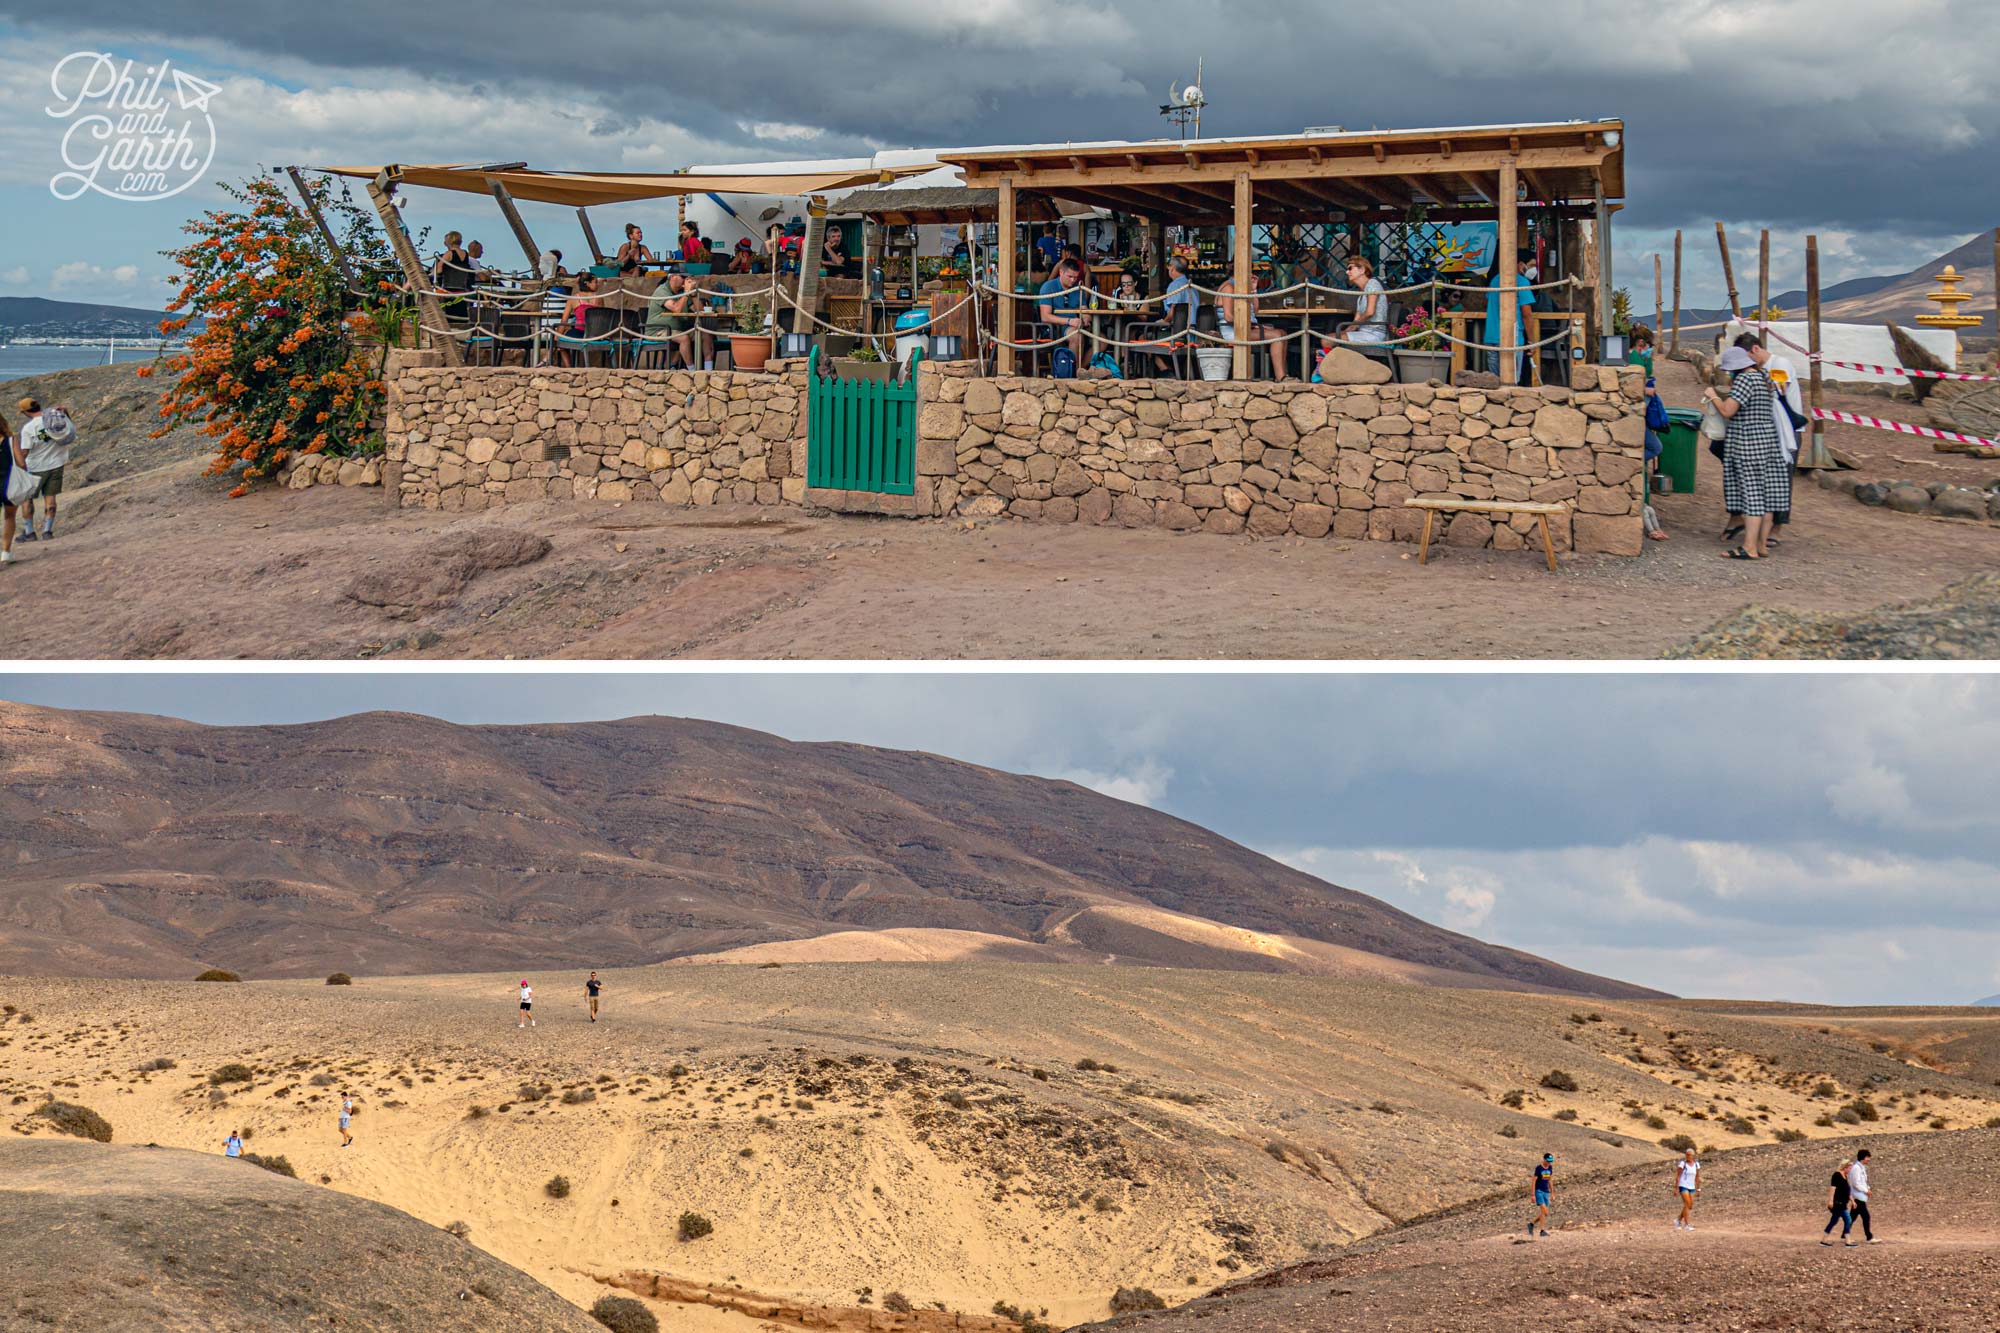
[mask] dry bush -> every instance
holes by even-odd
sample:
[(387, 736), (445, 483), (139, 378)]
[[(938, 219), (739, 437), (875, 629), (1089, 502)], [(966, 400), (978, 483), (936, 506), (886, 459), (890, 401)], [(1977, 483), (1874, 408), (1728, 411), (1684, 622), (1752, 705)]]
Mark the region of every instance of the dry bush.
[(1542, 1087), (1573, 1093), (1579, 1089), (1574, 1076), (1558, 1068), (1546, 1074), (1539, 1080)]
[(889, 1291), (882, 1299), (882, 1306), (886, 1312), (903, 1314), (914, 1313), (915, 1308), (912, 1302), (900, 1291)]
[(213, 1087), (228, 1083), (249, 1083), (254, 1077), (254, 1071), (248, 1065), (238, 1062), (232, 1062), (220, 1066), (209, 1074), (208, 1081)]
[(442, 1228), (457, 1239), (468, 1240), (472, 1230), (468, 1223), (461, 1220), (455, 1220)]
[(326, 978), (325, 984), (329, 986), (350, 986), (354, 983), (352, 978), (348, 973), (336, 971)]
[(624, 1296), (606, 1295), (599, 1298), (590, 1309), (590, 1315), (613, 1333), (658, 1333), (659, 1325), (656, 1316), (639, 1300)]
[(1518, 1128), (1511, 1124), (1505, 1124), (1496, 1132), (1499, 1136), (1511, 1139), (1518, 1138), (1520, 1135)]
[(222, 969), (212, 968), (201, 972), (194, 980), (202, 982), (242, 982), (241, 976), (233, 972)]
[(487, 1108), (480, 1105), (473, 1105), (467, 1110), (466, 1119), (475, 1120), (486, 1118), (490, 1113)]
[(571, 1089), (563, 1093), (561, 1099), (562, 1104), (573, 1105), (594, 1102), (597, 1098), (597, 1093), (593, 1088), (585, 1088)]
[(1678, 1152), (1683, 1152), (1697, 1146), (1694, 1140), (1686, 1134), (1680, 1134), (1661, 1139), (1660, 1144), (1667, 1149)]
[(1754, 1135), (1757, 1131), (1756, 1126), (1746, 1118), (1739, 1116), (1729, 1116), (1724, 1119), (1723, 1126), (1728, 1132), (1741, 1135)]
[(1371, 1104), (1370, 1109), (1385, 1115), (1398, 1115), (1396, 1108), (1385, 1100), (1377, 1100)]
[(240, 1160), (292, 1179), (298, 1179), (297, 1172), (287, 1158), (281, 1155), (265, 1155), (252, 1152), (243, 1152)]
[(678, 1238), (683, 1242), (693, 1241), (712, 1234), (713, 1226), (709, 1219), (702, 1215), (691, 1211), (686, 1211), (679, 1217), (677, 1230)]
[(112, 1127), (103, 1117), (91, 1109), (75, 1104), (51, 1099), (33, 1112), (34, 1116), (49, 1120), (63, 1133), (103, 1143), (111, 1143), (113, 1136)]
[(1525, 1097), (1525, 1090), (1519, 1089), (1514, 1089), (1506, 1092), (1500, 1099), (1500, 1104), (1505, 1107), (1519, 1109), (1523, 1108)]
[(312, 1076), (308, 1081), (309, 1085), (315, 1087), (325, 1087), (332, 1086), (338, 1081), (334, 1075), (326, 1073), (320, 1073)]
[(1114, 1293), (1110, 1301), (1111, 1312), (1116, 1315), (1134, 1312), (1167, 1309), (1166, 1302), (1153, 1291), (1142, 1287), (1119, 1287)]
[(955, 1089), (944, 1093), (940, 1100), (949, 1106), (961, 1111), (971, 1109), (970, 1099), (962, 1092)]
[(1779, 1142), (1786, 1143), (1801, 1141), (1808, 1137), (1803, 1131), (1793, 1128), (1781, 1128), (1775, 1131), (1775, 1137)]
[(1556, 1112), (1552, 1118), (1557, 1121), (1564, 1122), (1574, 1122), (1580, 1117), (1575, 1109), (1566, 1108)]
[(1845, 1110), (1852, 1111), (1859, 1121), (1872, 1122), (1880, 1120), (1879, 1109), (1871, 1102), (1862, 1098), (1858, 1098), (1847, 1104)]
[(169, 1057), (159, 1057), (144, 1062), (137, 1066), (138, 1072), (156, 1072), (176, 1068), (176, 1061)]
[(550, 1178), (544, 1187), (545, 1194), (554, 1199), (565, 1199), (571, 1194), (571, 1184), (565, 1176), (559, 1174)]
[(532, 1103), (541, 1101), (548, 1095), (550, 1088), (545, 1085), (522, 1084), (517, 1091), (517, 1101)]

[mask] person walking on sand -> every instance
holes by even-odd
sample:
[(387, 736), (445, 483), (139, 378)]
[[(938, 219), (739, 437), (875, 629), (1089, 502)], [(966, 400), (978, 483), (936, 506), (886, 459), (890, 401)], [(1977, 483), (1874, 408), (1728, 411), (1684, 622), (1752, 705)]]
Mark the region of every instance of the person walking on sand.
[(1536, 1236), (1538, 1225), (1540, 1237), (1547, 1237), (1546, 1221), (1551, 1210), (1552, 1183), (1554, 1158), (1552, 1153), (1546, 1153), (1534, 1169), (1534, 1201), (1538, 1214), (1528, 1223), (1528, 1233), (1531, 1237)]
[(4, 415), (0, 415), (0, 563), (11, 563), (15, 561), (12, 549), (15, 537), (17, 506), (8, 499), (9, 487), (16, 467), (25, 473), (25, 460), (19, 443), (12, 432)]
[(518, 1028), (525, 1028), (536, 1025), (532, 1013), (533, 990), (527, 979), (522, 979), (519, 988), (519, 1017)]
[[(1860, 1221), (1867, 1244), (1880, 1243), (1872, 1232), (1872, 1218), (1870, 1212), (1871, 1189), (1868, 1174), (1868, 1164), (1872, 1154), (1869, 1149), (1861, 1149), (1856, 1154), (1854, 1162), (1847, 1168), (1846, 1174), (1850, 1191), (1850, 1229), (1853, 1221)], [(1843, 1237), (1845, 1245), (1851, 1247), (1859, 1243), (1849, 1235)]]
[(353, 1139), (350, 1129), (354, 1103), (350, 1093), (342, 1091), (338, 1120), (338, 1126), (342, 1139), (341, 1148), (352, 1145)]
[(231, 1134), (224, 1140), (225, 1156), (232, 1158), (241, 1158), (243, 1150), (243, 1142), (241, 1137), (240, 1130), (232, 1130)]
[[(65, 409), (52, 405), (46, 408), (33, 397), (22, 397), (16, 405), (24, 415), (19, 434), (20, 463), (39, 480), (38, 492), (19, 506), (22, 523), (21, 541), (54, 540), (58, 497), (63, 489), (64, 471), (77, 432)], [(38, 534), (34, 520), (34, 498), (42, 500), (43, 525)]]
[(1846, 1173), (1852, 1163), (1850, 1159), (1843, 1158), (1831, 1177), (1828, 1204), (1830, 1218), (1824, 1229), (1820, 1245), (1831, 1247), (1837, 1243), (1830, 1237), (1835, 1225), (1842, 1225), (1842, 1241), (1846, 1240), (1851, 1230), (1854, 1218), (1851, 1209), (1851, 1190)]
[(602, 983), (596, 971), (592, 971), (585, 983), (588, 1007), (591, 1022), (596, 1023), (599, 1011), (599, 999)]
[(1691, 1218), (1697, 1196), (1700, 1192), (1699, 1177), (1701, 1164), (1693, 1147), (1686, 1149), (1682, 1160), (1678, 1165), (1677, 1184), (1676, 1188), (1681, 1204), (1681, 1211), (1674, 1224), (1677, 1230), (1693, 1230)]

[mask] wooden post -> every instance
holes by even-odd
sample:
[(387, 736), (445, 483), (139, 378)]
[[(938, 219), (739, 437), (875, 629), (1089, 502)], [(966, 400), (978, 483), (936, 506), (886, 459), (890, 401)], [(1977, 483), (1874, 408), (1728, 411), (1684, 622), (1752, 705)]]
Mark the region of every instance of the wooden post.
[(875, 266), (875, 250), (879, 229), (868, 216), (864, 216), (861, 221), (863, 244), (863, 285), (861, 309), (861, 328), (864, 333), (873, 333), (873, 307), (872, 303), (873, 273)]
[[(448, 330), (450, 326), (440, 303), (432, 293), (431, 283), (390, 195), (396, 181), (389, 168), (367, 183), (368, 193), (382, 219), (386, 236), (402, 270), (418, 311), (421, 325), (428, 330)], [(464, 365), (463, 347), (456, 337), (447, 332), (430, 334), (432, 345), (440, 349), (447, 366), (459, 367)]]
[[(331, 254), (342, 276), (345, 287), (352, 293), (358, 290), (356, 277), (342, 248), (326, 220), (311, 190), (297, 167), (287, 167), (286, 170), (306, 210)], [(1996, 249), (1996, 257), (2000, 257), (2000, 249)]]
[(1671, 341), (1668, 351), (1669, 358), (1678, 356), (1682, 285), (1682, 262), (1683, 242), (1682, 233), (1677, 229), (1674, 246), (1673, 285), (1673, 321)]
[(1837, 465), (1824, 443), (1824, 426), (1816, 414), (1822, 405), (1821, 334), (1821, 298), (1818, 248), (1816, 234), (1806, 237), (1806, 276), (1809, 362), (1809, 407), (1815, 415), (1809, 426), (1808, 438), (1801, 446), (1797, 467), (1809, 469), (1830, 469)]
[(1232, 273), (1232, 290), (1244, 298), (1230, 313), (1240, 317), (1231, 319), (1235, 334), (1235, 344), (1232, 350), (1232, 379), (1245, 380), (1250, 378), (1253, 348), (1245, 341), (1250, 337), (1249, 325), (1255, 319), (1256, 301), (1253, 268), (1252, 232), (1253, 224), (1253, 185), (1248, 173), (1239, 173), (1234, 180), (1234, 237)]
[(2000, 228), (1995, 228), (1994, 264), (1996, 312), (1996, 336), (2000, 336)]
[(1770, 306), (1770, 234), (1768, 229), (1763, 229), (1760, 233), (1759, 258), (1759, 300), (1756, 323), (1761, 334)]
[(1593, 361), (1602, 355), (1602, 338), (1616, 332), (1613, 293), (1615, 285), (1612, 240), (1612, 210), (1608, 207), (1600, 179), (1594, 186), (1595, 219), (1598, 259), (1598, 291), (1597, 306), (1599, 323), (1597, 347), (1590, 350), (1597, 355), (1587, 357)]
[(1734, 316), (1740, 320), (1741, 316), (1740, 300), (1735, 280), (1724, 224), (1719, 221), (1716, 225), (1718, 241), (1727, 289), (1730, 308)]
[(1004, 176), (999, 180), (997, 202), (998, 246), (995, 286), (998, 294), (994, 312), (997, 337), (1008, 341), (997, 346), (997, 370), (1000, 375), (1015, 374), (1015, 348), (1009, 345), (1016, 337), (1016, 305), (1013, 295), (1017, 280), (1017, 225), (1015, 188), (1011, 176)]
[(1658, 338), (1664, 321), (1664, 290), (1662, 257), (1657, 253), (1653, 256), (1655, 275), (1655, 322), (1653, 330), (1657, 355)]
[[(808, 200), (805, 235), (801, 238), (801, 262), (794, 294), (796, 301), (792, 323), (793, 331), (811, 335), (815, 329), (809, 317), (815, 313), (818, 302), (819, 272), (826, 220), (823, 204), (815, 214), (812, 200)], [(774, 321), (773, 338), (778, 338), (778, 328)], [(774, 305), (773, 316), (775, 322), (776, 310)]]
[[(1152, 271), (1150, 275), (1149, 294), (1157, 297), (1163, 295), (1168, 281), (1166, 264), (1167, 260), (1164, 222), (1156, 218), (1147, 221), (1147, 231), (1151, 255)], [(2000, 243), (1996, 243), (1996, 270), (2000, 272)]]
[(584, 207), (579, 207), (576, 211), (594, 264), (601, 264), (604, 260), (604, 254), (595, 235), (593, 226)]
[(1516, 385), (1519, 381), (1514, 349), (1516, 345), (1515, 329), (1519, 318), (1518, 273), (1518, 201), (1517, 166), (1511, 158), (1500, 166), (1499, 179), (1497, 259), (1500, 285), (1499, 314), (1500, 330), (1487, 330), (1483, 342), (1499, 345), (1498, 362), (1499, 380), (1502, 385)]
[(531, 273), (538, 280), (548, 275), (542, 274), (540, 266), (540, 254), (510, 194), (502, 182), (496, 178), (488, 177), (488, 185), (518, 243), (526, 256)]

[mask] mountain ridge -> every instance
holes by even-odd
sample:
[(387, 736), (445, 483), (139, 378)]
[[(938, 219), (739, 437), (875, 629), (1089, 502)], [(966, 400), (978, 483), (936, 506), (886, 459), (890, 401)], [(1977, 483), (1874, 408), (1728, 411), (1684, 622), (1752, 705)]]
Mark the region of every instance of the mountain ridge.
[(987, 938), (1006, 957), (1028, 948), (1055, 960), (1374, 975), (1441, 985), (1482, 985), (1635, 997), (1658, 994), (1458, 934), (1285, 865), (1188, 821), (1059, 780), (1029, 777), (928, 754), (836, 742), (792, 742), (749, 728), (681, 718), (474, 727), (384, 711), (284, 726), (215, 727), (139, 714), (69, 712), (0, 703), (0, 836), (16, 859), (0, 891), (0, 969), (78, 975), (186, 975), (195, 963), (268, 976), (485, 970), (562, 963), (626, 966), (859, 931), (944, 930)]

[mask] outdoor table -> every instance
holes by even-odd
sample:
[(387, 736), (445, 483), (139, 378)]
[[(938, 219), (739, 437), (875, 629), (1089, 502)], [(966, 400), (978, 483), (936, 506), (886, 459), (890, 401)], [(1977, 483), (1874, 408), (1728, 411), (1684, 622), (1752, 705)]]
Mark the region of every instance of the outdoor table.
[[(1583, 346), (1585, 313), (1581, 312), (1545, 311), (1530, 307), (1522, 311), (1527, 342), (1534, 343), (1552, 334), (1552, 330), (1543, 330), (1542, 323), (1558, 324), (1567, 323), (1573, 326), (1574, 345)], [(1451, 371), (1454, 377), (1466, 368), (1468, 349), (1461, 344), (1467, 339), (1466, 326), (1470, 321), (1482, 324), (1481, 342), (1498, 341), (1484, 336), (1485, 309), (1483, 303), (1477, 309), (1441, 311), (1451, 323), (1454, 341)], [(1542, 385), (1539, 348), (1532, 352), (1523, 352), (1530, 384), (1534, 386)], [(1486, 353), (1481, 351), (1479, 367), (1484, 368)]]
[[(1119, 342), (1128, 341), (1127, 331), (1132, 323), (1156, 321), (1160, 318), (1157, 312), (1147, 308), (1158, 304), (1159, 298), (1146, 298), (1142, 304), (1088, 305), (1078, 308), (1074, 313), (1081, 316), (1091, 331), (1102, 332), (1111, 339)], [(1109, 347), (1102, 350), (1109, 350), (1122, 369), (1131, 370), (1129, 353), (1135, 349), (1121, 347)], [(1086, 339), (1086, 348), (1092, 346)]]

